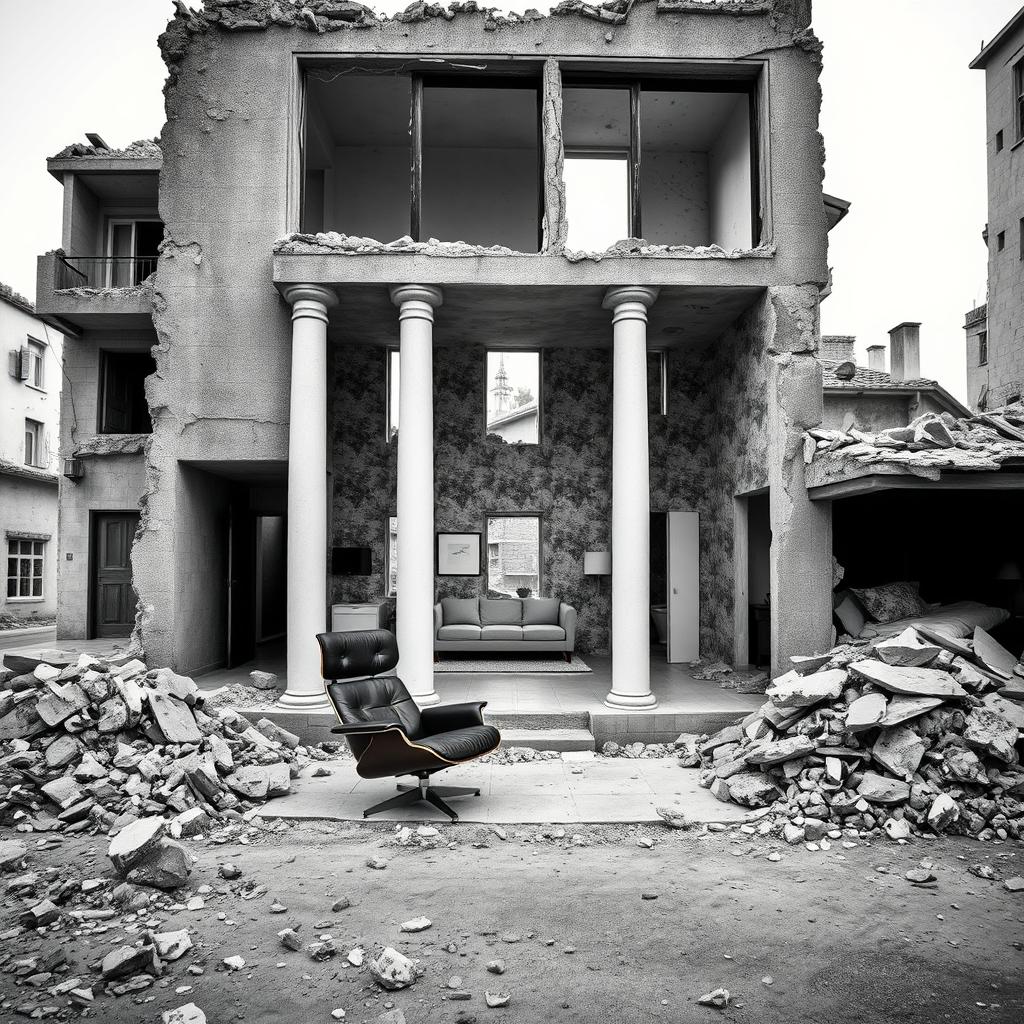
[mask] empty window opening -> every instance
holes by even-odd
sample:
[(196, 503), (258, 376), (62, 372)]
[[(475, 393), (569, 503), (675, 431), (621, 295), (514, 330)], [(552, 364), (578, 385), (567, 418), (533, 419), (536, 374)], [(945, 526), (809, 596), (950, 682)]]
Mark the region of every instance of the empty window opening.
[(145, 378), (155, 372), (155, 362), (149, 352), (118, 352), (109, 351), (101, 353), (101, 392), (99, 398), (98, 432), (106, 434), (133, 433), (152, 433), (152, 422), (145, 394)]
[(397, 543), (398, 521), (397, 516), (390, 516), (387, 521), (386, 536), (385, 540), (386, 546), (386, 563), (387, 579), (386, 583), (387, 589), (386, 597), (395, 597), (397, 593), (398, 569), (398, 548)]
[(36, 340), (30, 338), (27, 345), (29, 362), (27, 382), (33, 387), (41, 390), (45, 390), (45, 361), (46, 345)]
[[(719, 245), (728, 250), (750, 248), (755, 232), (752, 94), (747, 85), (696, 89), (677, 83), (631, 81), (601, 86), (567, 83), (563, 95), (563, 133), (566, 150), (565, 182), (569, 248), (592, 251), (604, 249), (627, 234), (655, 244)], [(597, 162), (602, 158), (613, 166)]]
[(666, 416), (668, 411), (668, 350), (648, 352), (647, 360), (648, 410), (651, 415)]
[(8, 541), (7, 584), (6, 597), (13, 600), (26, 599), (40, 599), (44, 597), (43, 586), (43, 572), (45, 552), (45, 541), (27, 538), (10, 537)]
[(109, 287), (128, 287), (138, 285), (156, 270), (159, 244), (163, 239), (163, 223), (157, 220), (112, 220), (108, 221), (108, 237), (107, 246), (108, 268), (107, 283)]
[(396, 72), (350, 74), (325, 68), (310, 68), (306, 77), (303, 142), (302, 232), (333, 231), (390, 242), (407, 234), (418, 240), (463, 241), (480, 245), (502, 244), (518, 251), (537, 252), (540, 243), (541, 171), (539, 83), (534, 77), (497, 78), (420, 76)]
[(1005, 247), (1005, 231), (1000, 231), (997, 235), (997, 250), (1002, 251)]
[(46, 455), (44, 451), (44, 427), (42, 423), (33, 419), (26, 418), (24, 422), (24, 465), (40, 468), (46, 466)]
[(978, 334), (978, 366), (986, 365), (988, 361), (988, 343), (987, 332), (983, 331)]
[(996, 153), (1001, 152), (1004, 147), (1004, 140), (1003, 131), (999, 130), (995, 136), (995, 141)]
[(1019, 259), (1024, 260), (1024, 218), (1019, 219)]
[(387, 379), (387, 401), (386, 440), (390, 441), (397, 436), (399, 427), (400, 358), (400, 352), (396, 349), (388, 349), (387, 354), (387, 365), (386, 369)]
[(1015, 125), (1017, 142), (1024, 139), (1024, 59), (1016, 63), (1013, 68)]
[(487, 564), (487, 582), (488, 596), (539, 596), (541, 583), (541, 540), (540, 517), (533, 515), (488, 516), (486, 520)]
[(486, 372), (486, 432), (500, 437), (508, 443), (538, 444), (540, 436), (539, 412), (540, 408), (540, 352), (492, 351), (487, 353)]

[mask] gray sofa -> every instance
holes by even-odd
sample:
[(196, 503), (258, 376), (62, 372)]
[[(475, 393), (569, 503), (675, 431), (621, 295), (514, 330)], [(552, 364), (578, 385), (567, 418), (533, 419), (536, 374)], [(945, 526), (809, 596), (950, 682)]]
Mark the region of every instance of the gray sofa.
[(435, 652), (559, 652), (570, 662), (574, 650), (577, 616), (576, 608), (552, 598), (502, 599), (474, 598), (445, 598), (434, 607)]

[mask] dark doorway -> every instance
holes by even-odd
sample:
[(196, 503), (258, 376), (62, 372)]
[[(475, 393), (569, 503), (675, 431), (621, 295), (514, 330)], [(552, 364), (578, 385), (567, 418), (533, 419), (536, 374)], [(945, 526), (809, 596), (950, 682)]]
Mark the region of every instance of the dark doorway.
[(129, 636), (134, 625), (136, 602), (136, 596), (132, 583), (131, 552), (139, 517), (138, 512), (95, 512), (93, 516), (92, 543), (91, 636), (98, 638)]
[(251, 660), (255, 653), (257, 627), (256, 551), (257, 547), (256, 518), (250, 507), (248, 486), (232, 485), (229, 517), (228, 618), (228, 634), (227, 667), (233, 667)]

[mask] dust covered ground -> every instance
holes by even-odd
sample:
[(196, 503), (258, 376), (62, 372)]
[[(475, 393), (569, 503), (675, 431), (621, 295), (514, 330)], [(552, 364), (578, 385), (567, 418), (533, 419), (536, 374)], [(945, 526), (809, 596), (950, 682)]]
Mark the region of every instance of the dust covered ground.
[[(160, 1022), (162, 1012), (194, 1001), (211, 1024), (234, 1021), (331, 1021), (334, 1009), (356, 1024), (383, 1018), (416, 1024), (577, 1022), (802, 1021), (1024, 1021), (1024, 893), (1009, 893), (1001, 880), (1024, 873), (1024, 846), (946, 838), (901, 845), (887, 841), (817, 852), (745, 835), (635, 826), (507, 827), (505, 840), (487, 825), (439, 826), (439, 835), (398, 842), (391, 824), (280, 824), (273, 829), (239, 826), (231, 838), (186, 841), (198, 859), (188, 887), (171, 895), (138, 889), (138, 911), (122, 905), (110, 919), (89, 922), (64, 916), (55, 926), (11, 934), (34, 889), (10, 884), (31, 872), (37, 900), (53, 882), (105, 877), (110, 885), (97, 896), (68, 898), (62, 909), (110, 908), (114, 878), (103, 837), (21, 835), (30, 848), (26, 867), (0, 877), (5, 893), (0, 927), (0, 1021), (23, 1021), (33, 1007), (52, 1007), (50, 1020), (89, 1017), (107, 1022)], [(98, 960), (154, 931), (188, 928), (193, 946), (148, 987), (117, 997), (99, 986)], [(383, 993), (363, 967), (348, 964), (348, 951), (361, 946), (368, 961), (385, 945), (416, 959), (423, 973), (411, 988)], [(278, 930), (295, 927), (304, 944), (329, 933), (340, 951), (324, 963), (280, 945)], [(68, 963), (32, 987), (14, 965), (59, 948)], [(80, 1011), (46, 988), (77, 977), (96, 992), (91, 1009)], [(729, 989), (732, 1004), (724, 1011), (699, 1005), (697, 999), (718, 986)], [(916, 887), (903, 876), (924, 861), (937, 881)], [(420, 933), (402, 934), (398, 924), (423, 914), (433, 925)], [(484, 990), (512, 996), (506, 1008), (488, 1008)], [(990, 864), (998, 878), (985, 880), (967, 870), (977, 864)], [(232, 882), (218, 876), (225, 861), (243, 870)], [(183, 904), (199, 890), (205, 906), (189, 912)], [(451, 978), (471, 999), (449, 999)], [(487, 973), (487, 963), (503, 959), (505, 974)], [(221, 960), (243, 957), (241, 970), (227, 970)], [(331, 911), (341, 896), (352, 900), (349, 909)], [(382, 869), (367, 866), (373, 856), (387, 861)]]

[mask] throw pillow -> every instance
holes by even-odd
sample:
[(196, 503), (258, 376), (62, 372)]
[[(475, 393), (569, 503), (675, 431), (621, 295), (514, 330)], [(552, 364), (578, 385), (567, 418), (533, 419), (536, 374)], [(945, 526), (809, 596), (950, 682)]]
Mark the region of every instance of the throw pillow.
[(467, 624), (479, 626), (481, 622), (479, 610), (479, 602), (477, 598), (464, 599), (454, 598), (445, 598), (441, 600), (442, 610), (442, 624), (446, 626)]
[(557, 598), (531, 598), (522, 600), (523, 610), (522, 621), (523, 625), (558, 625), (560, 602)]
[(518, 599), (496, 599), (480, 598), (480, 617), (481, 625), (522, 625), (522, 601)]
[(928, 607), (918, 592), (919, 584), (908, 582), (895, 582), (872, 588), (851, 588), (870, 618), (879, 623), (886, 623), (925, 613)]
[(836, 603), (834, 607), (834, 615), (840, 622), (844, 631), (852, 637), (857, 638), (863, 629), (866, 621), (865, 617), (856, 600), (850, 592), (845, 591), (836, 595)]

